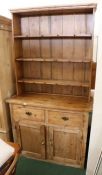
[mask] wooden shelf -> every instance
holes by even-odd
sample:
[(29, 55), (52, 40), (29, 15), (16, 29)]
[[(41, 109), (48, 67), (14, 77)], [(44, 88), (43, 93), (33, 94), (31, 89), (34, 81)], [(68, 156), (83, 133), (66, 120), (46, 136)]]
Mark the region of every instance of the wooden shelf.
[(81, 39), (79, 38), (85, 39), (83, 38), (88, 39), (92, 38), (92, 35), (90, 34), (80, 34), (78, 35), (68, 35), (70, 36), (64, 35), (55, 35), (51, 36), (53, 35), (49, 35), (43, 36), (45, 35), (35, 36), (21, 35), (15, 35), (14, 38), (17, 39), (66, 39), (77, 38)]
[(68, 86), (66, 85), (72, 86), (85, 87), (89, 87), (89, 83), (87, 82), (72, 81), (62, 80), (55, 80), (41, 79), (20, 79), (19, 78), (18, 83), (22, 83), (35, 84), (42, 84), (57, 85), (63, 85)]
[(69, 59), (71, 60), (63, 58), (57, 58), (59, 59), (55, 58), (16, 58), (16, 61), (27, 62), (33, 62), (34, 61), (41, 62), (45, 61), (43, 62), (55, 62), (53, 61), (58, 62), (76, 62), (74, 63), (80, 62), (78, 63), (82, 62), (81, 63), (83, 62), (84, 63), (88, 63), (92, 61), (92, 59)]
[(42, 15), (52, 15), (56, 14), (54, 15), (59, 14), (67, 14), (80, 13), (78, 14), (82, 13), (80, 14), (85, 13), (85, 14), (88, 13), (93, 13), (93, 9), (96, 9), (97, 4), (93, 3), (95, 4), (90, 3), (92, 4), (86, 4), (76, 5), (72, 6), (74, 5), (64, 6), (57, 6), (59, 7), (55, 6), (45, 7), (33, 8), (17, 9), (12, 9), (11, 12), (15, 14), (18, 14), (20, 16), (31, 16), (36, 15), (34, 16), (39, 15), (37, 16)]
[[(89, 100), (90, 96), (91, 82), (92, 58), (93, 48), (93, 39), (94, 35), (93, 30), (93, 10), (95, 6), (91, 4), (87, 6), (82, 6), (56, 7), (32, 9), (24, 9), (11, 11), (13, 12), (13, 22), (15, 30), (13, 35), (14, 43), (16, 71), (16, 83), (17, 95), (22, 95), (23, 91), (27, 93), (34, 92), (43, 93), (47, 93), (56, 94), (78, 96), (76, 97), (83, 96)], [(57, 84), (59, 86), (53, 86)]]

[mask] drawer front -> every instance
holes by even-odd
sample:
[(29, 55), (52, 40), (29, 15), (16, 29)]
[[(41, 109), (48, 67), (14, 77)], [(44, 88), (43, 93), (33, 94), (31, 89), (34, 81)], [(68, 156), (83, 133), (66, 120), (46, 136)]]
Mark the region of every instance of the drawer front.
[(24, 119), (33, 120), (37, 122), (44, 122), (44, 110), (40, 109), (37, 109), (33, 107), (26, 106), (24, 107), (20, 105), (13, 105), (13, 118), (16, 122), (17, 121)]
[(83, 114), (79, 113), (64, 112), (60, 111), (48, 111), (48, 122), (49, 124), (60, 125), (64, 126), (68, 127), (66, 126), (70, 127), (68, 126), (73, 127), (83, 127), (83, 116), (84, 118)]

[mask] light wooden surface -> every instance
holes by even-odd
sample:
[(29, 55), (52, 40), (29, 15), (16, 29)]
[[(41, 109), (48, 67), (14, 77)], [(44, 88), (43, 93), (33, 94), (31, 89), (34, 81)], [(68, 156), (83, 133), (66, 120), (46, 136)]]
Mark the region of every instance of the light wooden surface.
[(17, 96), (6, 101), (10, 103), (11, 115), (13, 134), (15, 142), (19, 143), (21, 146), (24, 154), (37, 158), (44, 159), (55, 162), (67, 165), (82, 167), (84, 166), (85, 154), (87, 137), (88, 117), (89, 113), (92, 109), (92, 101), (90, 102), (85, 101), (83, 98), (78, 101), (78, 99), (74, 97), (59, 96), (39, 94), (23, 96)]
[(7, 101), (10, 105), (11, 117), (14, 140), (20, 144), (23, 150), (23, 153), (34, 157), (72, 166), (83, 167), (85, 158), (87, 137), (88, 123), (89, 112), (92, 111), (93, 100), (90, 96), (92, 67), (93, 37), (94, 13), (96, 6), (95, 4), (86, 5), (59, 7), (50, 7), (12, 10), (13, 22), (13, 36), (14, 52), (17, 94)]
[(74, 11), (78, 13), (84, 12), (82, 13), (88, 13), (93, 12), (93, 9), (96, 9), (97, 4), (88, 4), (90, 3), (86, 4), (73, 5), (65, 6), (57, 6), (43, 7), (33, 8), (17, 9), (12, 9), (11, 12), (15, 14), (18, 13), (20, 15), (24, 16), (28, 15), (27, 16), (31, 14), (32, 15), (37, 15), (42, 14), (40, 15), (48, 14), (46, 15), (51, 14), (56, 14), (54, 13), (59, 12), (59, 14), (64, 12), (68, 13), (72, 13)]
[(14, 76), (13, 67), (12, 50), (12, 46), (11, 24), (11, 20), (7, 18), (0, 16), (0, 137), (7, 141), (8, 140), (10, 139), (10, 132), (11, 128), (10, 123), (10, 118), (9, 109), (6, 103), (5, 104), (5, 99), (12, 96), (10, 95), (13, 95), (14, 91)]
[(81, 167), (83, 163), (82, 160), (83, 153), (81, 141), (82, 141), (81, 136), (82, 136), (82, 132), (79, 130), (67, 129), (63, 129), (56, 127), (49, 127), (48, 130), (48, 146), (49, 144), (48, 151), (48, 159), (53, 160), (57, 162), (62, 162), (66, 165), (70, 165), (77, 166)]
[(86, 100), (82, 98), (72, 97), (57, 95), (38, 94), (34, 94), (26, 95), (25, 94), (21, 96), (15, 96), (10, 99), (6, 100), (8, 103), (13, 104), (20, 104), (24, 106), (33, 106), (37, 107), (41, 106), (40, 107), (60, 109), (72, 110), (79, 111), (83, 111), (90, 112), (92, 110), (93, 102), (92, 97), (91, 99), (88, 103), (87, 98)]
[(20, 95), (25, 92), (26, 93), (32, 92), (41, 93), (59, 94), (85, 97), (89, 100), (90, 96), (91, 82), (92, 58), (93, 48), (93, 27), (94, 23), (93, 10), (95, 8), (95, 4), (91, 4), (87, 6), (83, 5), (75, 6), (57, 7), (32, 9), (24, 9), (12, 10), (13, 20), (13, 36), (15, 55), (16, 83), (17, 95)]

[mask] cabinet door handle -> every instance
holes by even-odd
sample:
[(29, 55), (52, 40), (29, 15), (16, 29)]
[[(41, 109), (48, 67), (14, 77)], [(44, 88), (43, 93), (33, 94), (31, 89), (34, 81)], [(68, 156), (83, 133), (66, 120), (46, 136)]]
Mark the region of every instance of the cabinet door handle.
[(64, 116), (64, 117), (61, 118), (65, 121), (68, 121), (69, 119), (69, 118)]
[(45, 142), (43, 141), (40, 143), (43, 145), (45, 145)]
[(30, 112), (26, 112), (26, 115), (31, 116), (33, 114)]

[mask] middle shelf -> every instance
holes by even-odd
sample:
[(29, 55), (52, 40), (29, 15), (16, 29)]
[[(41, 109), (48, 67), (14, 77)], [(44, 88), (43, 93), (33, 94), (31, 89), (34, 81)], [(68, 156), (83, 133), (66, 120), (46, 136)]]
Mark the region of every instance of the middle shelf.
[(93, 60), (91, 59), (86, 58), (88, 59), (85, 58), (83, 59), (84, 58), (80, 59), (74, 59), (60, 58), (30, 58), (32, 57), (28, 58), (20, 57), (21, 58), (16, 58), (16, 61), (27, 62), (31, 61), (30, 62), (36, 61), (41, 62), (45, 61), (46, 62), (55, 62), (53, 61), (60, 62), (75, 62), (75, 63), (79, 62), (80, 64), (80, 62), (85, 63), (89, 63)]
[(84, 33), (82, 34), (68, 35), (58, 35), (60, 34), (54, 35), (32, 35), (34, 36), (30, 35), (16, 35), (15, 34), (14, 39), (92, 39), (93, 36), (89, 33), (89, 34)]
[(89, 82), (84, 82), (74, 81), (60, 80), (55, 80), (41, 79), (36, 79), (24, 78), (22, 79), (18, 79), (18, 81), (16, 82), (21, 83), (36, 84), (42, 84), (57, 85), (72, 86), (85, 87), (89, 87), (90, 86)]

